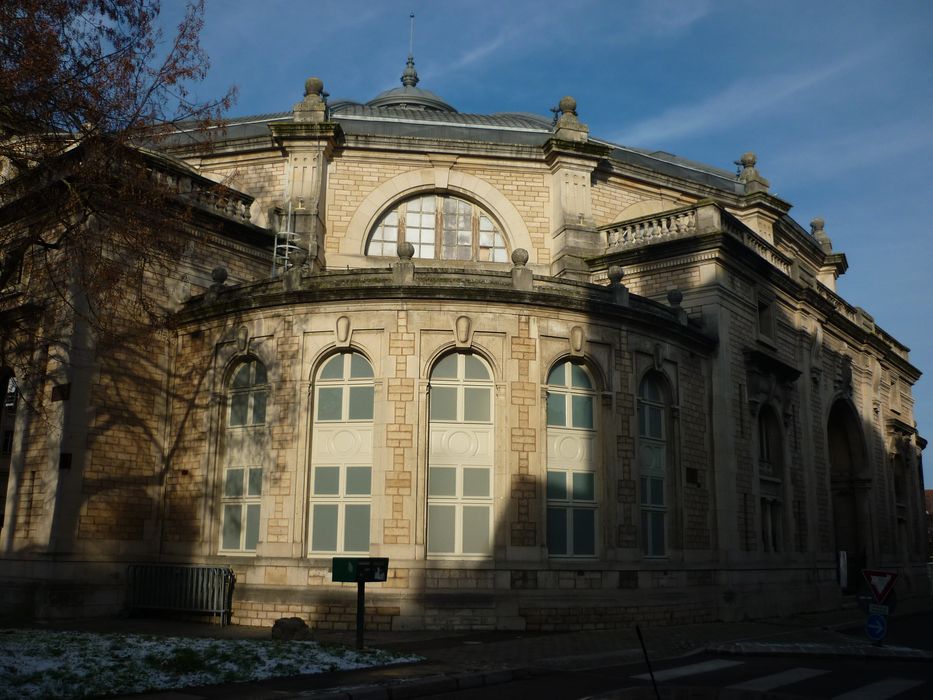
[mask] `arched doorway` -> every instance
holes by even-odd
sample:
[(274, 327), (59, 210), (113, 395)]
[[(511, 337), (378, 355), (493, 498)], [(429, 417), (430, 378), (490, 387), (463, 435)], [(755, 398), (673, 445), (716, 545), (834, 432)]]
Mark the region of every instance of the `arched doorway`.
[(865, 518), (865, 504), (870, 483), (865, 446), (856, 412), (848, 401), (838, 399), (831, 409), (827, 426), (830, 465), (835, 549), (840, 567), (840, 581), (845, 592), (854, 592), (859, 584), (860, 570), (868, 565), (869, 525)]

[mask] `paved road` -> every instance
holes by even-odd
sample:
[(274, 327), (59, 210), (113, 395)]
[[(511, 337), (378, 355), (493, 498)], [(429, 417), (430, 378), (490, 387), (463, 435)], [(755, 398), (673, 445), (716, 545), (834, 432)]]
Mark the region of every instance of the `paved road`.
[[(745, 657), (706, 655), (697, 655), (656, 664), (653, 670), (662, 698), (832, 698), (838, 700), (927, 700), (933, 696), (933, 662), (874, 659), (795, 657)], [(460, 700), (489, 700), (523, 698), (545, 698), (559, 700), (634, 698), (646, 699), (654, 697), (650, 678), (643, 663), (539, 675), (502, 685), (431, 696)]]

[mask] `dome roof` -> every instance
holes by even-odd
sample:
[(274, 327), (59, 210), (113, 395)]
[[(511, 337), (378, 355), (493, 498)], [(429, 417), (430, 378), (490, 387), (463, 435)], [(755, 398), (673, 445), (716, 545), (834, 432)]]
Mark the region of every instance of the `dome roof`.
[(402, 87), (395, 88), (384, 91), (368, 102), (367, 106), (376, 108), (395, 107), (433, 111), (450, 112), (458, 111), (433, 92), (417, 87), (419, 80), (414, 64), (413, 56), (409, 55), (405, 69), (401, 77)]

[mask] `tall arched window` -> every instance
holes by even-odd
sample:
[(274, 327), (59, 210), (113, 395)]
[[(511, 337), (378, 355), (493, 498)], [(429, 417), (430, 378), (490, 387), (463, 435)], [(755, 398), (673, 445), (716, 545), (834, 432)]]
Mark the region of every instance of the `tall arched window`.
[(591, 557), (596, 554), (596, 534), (597, 486), (595, 454), (595, 394), (592, 380), (583, 366), (566, 360), (553, 368), (547, 379), (547, 547), (550, 556), (580, 556)]
[(492, 550), (493, 488), (494, 462), (493, 408), (494, 388), (491, 373), (486, 363), (474, 354), (460, 352), (446, 355), (434, 366), (430, 378), (430, 412), (427, 520), (427, 552), (433, 555), (467, 555), (488, 556)]
[(321, 366), (314, 383), (314, 417), (312, 435), (309, 517), (309, 551), (313, 553), (363, 553), (370, 549), (374, 391), (374, 376), (371, 364), (363, 355), (355, 352), (345, 352), (333, 356)]
[(758, 462), (760, 489), (761, 537), (763, 551), (767, 553), (781, 552), (783, 548), (783, 443), (781, 428), (775, 411), (771, 406), (765, 405), (760, 408), (758, 419)]
[(668, 433), (667, 387), (664, 378), (657, 372), (648, 372), (641, 381), (638, 394), (638, 416), (641, 525), (642, 550), (645, 555), (651, 557), (667, 556), (667, 537), (669, 506)]
[(414, 245), (414, 258), (431, 259), (508, 262), (508, 253), (504, 237), (490, 215), (477, 205), (462, 199), (444, 195), (429, 194), (406, 200), (384, 213), (370, 235), (365, 254), (376, 256), (396, 256), (398, 242), (407, 242)]
[(255, 552), (259, 536), (263, 474), (263, 458), (262, 437), (265, 430), (266, 410), (269, 388), (265, 365), (257, 359), (249, 359), (238, 366), (233, 372), (228, 391), (228, 409), (225, 448), (225, 462), (221, 495), (222, 517), (220, 551), (224, 553)]

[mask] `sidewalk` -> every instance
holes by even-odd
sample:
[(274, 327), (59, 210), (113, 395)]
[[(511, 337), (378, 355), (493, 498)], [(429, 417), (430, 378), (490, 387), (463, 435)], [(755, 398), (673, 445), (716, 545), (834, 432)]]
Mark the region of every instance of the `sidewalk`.
[[(507, 682), (515, 678), (567, 669), (586, 669), (641, 661), (643, 653), (634, 628), (558, 633), (482, 632), (371, 632), (366, 635), (366, 645), (425, 657), (422, 663), (265, 680), (257, 682), (198, 687), (132, 696), (138, 700), (198, 700), (217, 697), (229, 700), (266, 700), (302, 697), (320, 700), (416, 697), (463, 688)], [(893, 646), (873, 646), (866, 638), (842, 633), (839, 629), (863, 626), (866, 616), (855, 608), (769, 620), (641, 629), (652, 661), (706, 651), (719, 654), (775, 654), (843, 656), (933, 660), (933, 652)], [(227, 638), (269, 638), (269, 629), (209, 625), (161, 620), (123, 619), (82, 621), (56, 627), (81, 630)], [(933, 610), (933, 598), (903, 601), (893, 619)], [(315, 641), (353, 646), (354, 632), (314, 632)]]

